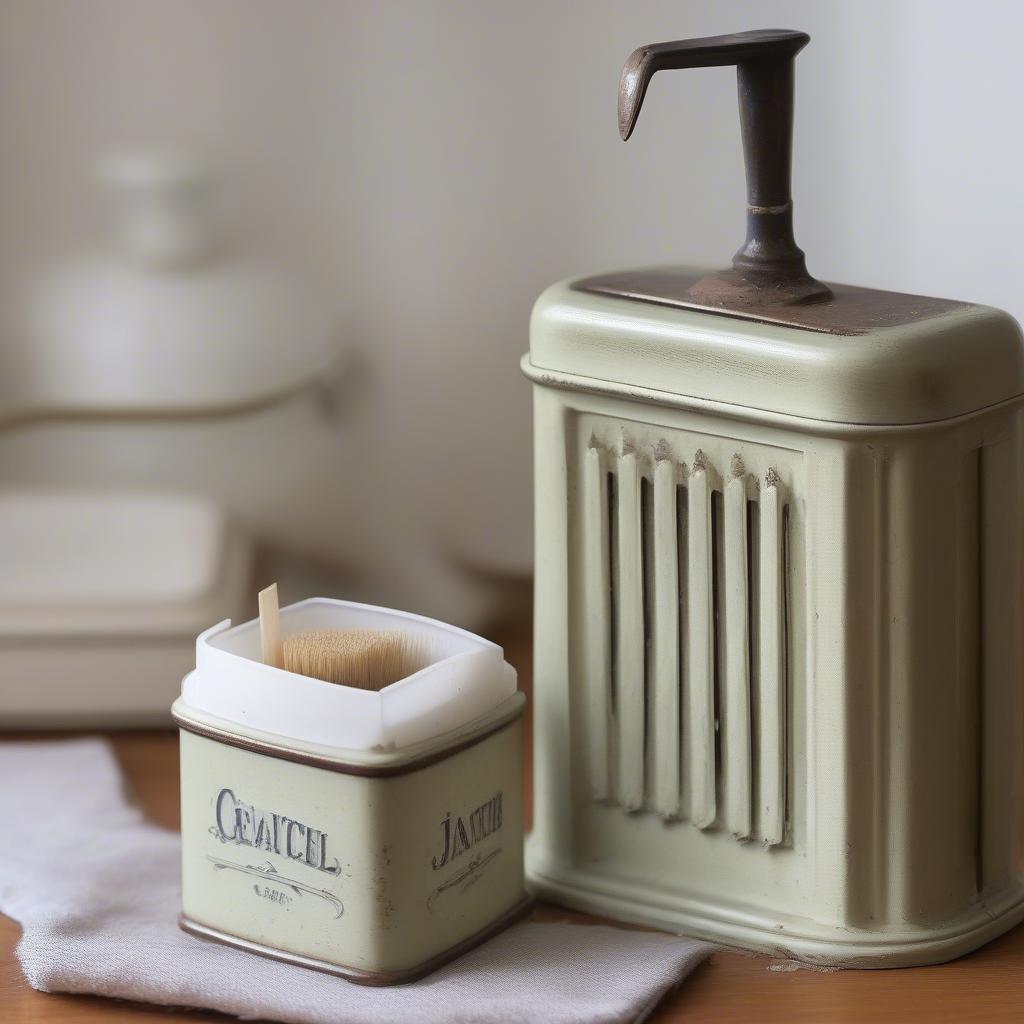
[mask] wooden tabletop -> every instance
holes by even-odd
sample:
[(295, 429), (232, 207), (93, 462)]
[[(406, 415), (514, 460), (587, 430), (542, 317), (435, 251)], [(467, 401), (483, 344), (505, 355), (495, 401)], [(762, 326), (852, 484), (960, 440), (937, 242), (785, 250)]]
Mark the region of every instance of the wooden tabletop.
[[(882, 971), (819, 972), (763, 957), (728, 951), (715, 952), (676, 992), (668, 996), (650, 1019), (655, 1024), (674, 1022), (787, 1022), (899, 1022), (929, 1022), (1024, 1021), (1024, 925), (973, 954), (953, 963), (936, 967)], [(220, 1014), (186, 1010), (169, 1013), (166, 1009), (92, 997), (45, 994), (32, 991), (23, 978), (14, 953), (20, 930), (16, 923), (0, 916), (0, 1021), (11, 1024), (169, 1024), (173, 1021), (225, 1021)], [(177, 736), (170, 732), (112, 734), (111, 739), (137, 800), (155, 822), (177, 830), (179, 820)], [(515, 630), (496, 636), (528, 685), (529, 644), (524, 632)], [(592, 918), (544, 906), (536, 912), (541, 919), (588, 921)]]

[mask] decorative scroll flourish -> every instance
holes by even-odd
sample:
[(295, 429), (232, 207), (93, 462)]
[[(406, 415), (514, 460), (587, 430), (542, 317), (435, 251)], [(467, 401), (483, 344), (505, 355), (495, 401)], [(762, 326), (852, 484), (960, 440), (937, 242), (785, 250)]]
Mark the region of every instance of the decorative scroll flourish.
[(334, 919), (340, 918), (344, 912), (344, 906), (341, 900), (328, 890), (315, 888), (300, 881), (280, 875), (277, 869), (269, 860), (259, 865), (243, 864), (208, 855), (207, 859), (213, 864), (215, 870), (231, 870), (265, 879), (269, 878), (277, 884), (287, 887), (299, 896), (306, 894), (325, 900), (335, 910)]
[(484, 855), (479, 855), (472, 860), (458, 873), (438, 886), (431, 894), (427, 901), (427, 907), (431, 908), (434, 900), (449, 891), (457, 887), (463, 892), (479, 880), (486, 865), (501, 853), (502, 849), (500, 847)]

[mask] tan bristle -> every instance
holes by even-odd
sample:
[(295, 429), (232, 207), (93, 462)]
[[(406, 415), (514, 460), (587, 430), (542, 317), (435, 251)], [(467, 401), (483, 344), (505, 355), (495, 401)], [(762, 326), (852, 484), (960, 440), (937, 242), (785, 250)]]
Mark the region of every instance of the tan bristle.
[(379, 690), (423, 668), (416, 644), (400, 631), (359, 630), (316, 630), (294, 633), (284, 638), (284, 666), (286, 670), (329, 682), (362, 689)]

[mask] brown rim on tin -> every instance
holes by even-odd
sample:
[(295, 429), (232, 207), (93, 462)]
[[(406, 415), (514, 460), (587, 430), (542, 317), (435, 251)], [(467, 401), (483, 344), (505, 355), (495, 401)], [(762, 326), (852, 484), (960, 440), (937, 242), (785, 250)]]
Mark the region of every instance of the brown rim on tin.
[(350, 982), (368, 986), (387, 986), (404, 984), (418, 980), (491, 938), (508, 926), (523, 918), (533, 907), (533, 898), (526, 896), (508, 911), (484, 928), (422, 963), (403, 970), (375, 972), (337, 965), (326, 961), (280, 950), (223, 932), (190, 919), (183, 915), (179, 917), (179, 927), (192, 935), (248, 951), (275, 960), (295, 964), (341, 977)]
[(393, 777), (418, 771), (474, 746), (516, 723), (521, 716), (525, 706), (525, 700), (482, 732), (465, 738), (451, 746), (429, 752), (401, 764), (382, 765), (362, 764), (337, 760), (326, 756), (302, 752), (277, 743), (240, 736), (228, 730), (194, 721), (172, 708), (172, 718), (179, 728), (199, 736), (255, 753), (340, 773), (366, 777)]

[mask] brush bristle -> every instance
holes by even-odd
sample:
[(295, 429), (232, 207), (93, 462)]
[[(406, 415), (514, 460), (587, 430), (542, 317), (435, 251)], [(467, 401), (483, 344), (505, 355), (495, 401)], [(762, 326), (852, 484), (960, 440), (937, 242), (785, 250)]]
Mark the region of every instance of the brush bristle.
[(358, 630), (313, 630), (292, 634), (284, 638), (284, 666), (286, 670), (328, 682), (362, 689), (379, 690), (425, 667), (417, 644), (400, 631)]

